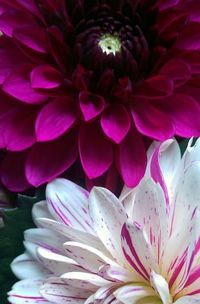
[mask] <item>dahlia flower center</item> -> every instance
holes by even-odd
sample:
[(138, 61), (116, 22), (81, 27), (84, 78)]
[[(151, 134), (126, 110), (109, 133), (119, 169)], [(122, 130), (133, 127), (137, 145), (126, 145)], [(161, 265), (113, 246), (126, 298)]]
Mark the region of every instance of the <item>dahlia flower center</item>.
[(115, 57), (116, 53), (119, 53), (121, 49), (121, 43), (119, 37), (117, 35), (105, 34), (100, 39), (98, 44), (100, 47), (103, 53), (104, 53), (108, 54), (106, 55), (113, 54)]
[(132, 75), (134, 74), (136, 65), (143, 63), (143, 59), (142, 54), (148, 52), (149, 47), (146, 39), (144, 30), (137, 18), (122, 12), (113, 13), (109, 6), (102, 6), (97, 8), (94, 12), (87, 15), (85, 19), (81, 19), (76, 26), (75, 35), (75, 51), (78, 55), (78, 62), (87, 68), (89, 68), (98, 71), (107, 68), (112, 68), (120, 77), (127, 73)]

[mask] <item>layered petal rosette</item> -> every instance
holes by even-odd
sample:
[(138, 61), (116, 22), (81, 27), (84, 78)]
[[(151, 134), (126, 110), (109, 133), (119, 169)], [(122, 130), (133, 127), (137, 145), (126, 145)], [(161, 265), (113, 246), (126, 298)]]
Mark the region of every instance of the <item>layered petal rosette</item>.
[(200, 302), (200, 219), (199, 215), (200, 199), (200, 140), (193, 146), (189, 145), (182, 159), (178, 145), (175, 140), (169, 140), (161, 144), (153, 143), (148, 152), (148, 164), (145, 176), (139, 184), (133, 189), (125, 188), (119, 199), (107, 189), (96, 187), (89, 193), (75, 184), (65, 179), (58, 179), (48, 184), (46, 192), (46, 201), (42, 201), (36, 204), (33, 209), (33, 218), (38, 228), (25, 231), (25, 253), (14, 260), (11, 266), (15, 274), (21, 281), (17, 282), (9, 293), (9, 301), (13, 304), (35, 303), (74, 304), (122, 304), (172, 304), (195, 304)]
[(199, 20), (200, 8), (197, 0), (93, 0), (0, 0), (0, 30), (3, 34), (0, 38), (0, 148), (5, 149), (7, 153), (1, 165), (0, 176), (3, 183), (12, 191), (21, 191), (31, 186), (37, 187), (53, 179), (69, 169), (74, 164), (79, 164), (90, 181), (105, 177), (107, 185), (112, 183), (117, 169), (127, 187), (135, 187), (144, 174), (146, 166), (146, 147), (152, 139), (163, 141), (176, 135), (184, 137), (199, 136), (200, 132), (199, 80), (200, 76), (200, 25)]

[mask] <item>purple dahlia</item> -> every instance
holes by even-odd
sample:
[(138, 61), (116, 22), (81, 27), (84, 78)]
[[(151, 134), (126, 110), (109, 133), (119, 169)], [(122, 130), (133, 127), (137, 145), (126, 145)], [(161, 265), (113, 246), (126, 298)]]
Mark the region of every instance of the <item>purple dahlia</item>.
[(127, 186), (135, 186), (144, 174), (146, 165), (145, 143), (152, 139), (163, 141), (175, 135), (185, 137), (200, 135), (200, 3), (194, 0), (39, 0), (0, 0), (0, 30), (3, 34), (0, 38), (0, 147), (6, 152), (1, 163), (0, 176), (5, 186), (14, 191), (21, 191), (32, 185), (37, 187), (63, 173), (79, 160), (87, 177), (92, 180), (110, 172), (115, 167)]

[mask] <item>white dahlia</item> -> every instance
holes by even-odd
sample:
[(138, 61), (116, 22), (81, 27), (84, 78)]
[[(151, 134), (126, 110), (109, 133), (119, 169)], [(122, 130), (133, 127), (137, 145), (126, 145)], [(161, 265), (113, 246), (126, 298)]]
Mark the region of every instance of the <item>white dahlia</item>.
[(13, 271), (20, 280), (9, 293), (9, 301), (14, 304), (36, 303), (41, 304), (51, 303), (60, 304), (87, 304), (91, 303), (100, 304), (172, 304), (189, 304), (200, 303), (200, 217), (199, 213), (200, 199), (200, 139), (192, 147), (191, 140), (186, 151), (181, 159), (179, 147), (175, 140), (169, 140), (161, 144), (154, 143), (150, 148), (148, 154), (149, 159), (146, 173), (143, 179), (137, 187), (133, 189), (125, 188), (119, 199), (105, 188), (94, 188), (90, 193), (70, 181), (63, 179), (57, 179), (47, 185), (46, 194), (46, 200), (36, 204), (33, 209), (33, 218), (38, 228), (25, 231), (25, 253), (14, 260), (11, 266)]

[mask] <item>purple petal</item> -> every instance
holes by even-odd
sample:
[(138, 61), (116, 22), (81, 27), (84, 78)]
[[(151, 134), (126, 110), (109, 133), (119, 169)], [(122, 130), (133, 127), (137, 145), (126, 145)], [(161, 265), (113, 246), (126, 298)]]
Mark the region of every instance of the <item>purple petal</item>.
[(175, 44), (175, 47), (186, 50), (194, 50), (199, 51), (200, 49), (200, 24), (197, 22), (195, 22), (188, 24), (185, 28), (181, 33), (178, 38)]
[(31, 84), (32, 88), (37, 89), (52, 89), (58, 87), (62, 84), (63, 80), (63, 77), (60, 72), (51, 66), (49, 65), (43, 65), (36, 67), (31, 73)]
[(70, 65), (69, 60), (70, 62), (70, 52), (69, 47), (65, 42), (64, 36), (61, 29), (57, 26), (53, 25), (53, 26), (48, 27), (47, 31), (48, 35), (47, 37), (48, 41), (48, 47), (49, 51), (53, 57), (60, 69), (62, 69), (62, 71), (67, 71)]
[(7, 188), (11, 191), (16, 192), (20, 192), (30, 187), (30, 185), (25, 176), (24, 170), (25, 162), (27, 155), (27, 150), (26, 152), (14, 153), (9, 152), (1, 163), (0, 172), (1, 181), (5, 186)]
[(169, 113), (174, 122), (175, 128), (175, 133), (179, 136), (185, 137), (198, 136), (200, 135), (200, 119), (199, 121), (200, 113), (200, 106), (196, 101), (196, 100), (189, 96), (182, 94), (176, 94), (169, 98), (169, 99), (165, 104), (164, 106), (166, 106), (165, 111)]
[(8, 10), (0, 16), (0, 30), (6, 35), (10, 37), (12, 37), (13, 31), (15, 29), (21, 25), (21, 20), (23, 20), (23, 25), (27, 25), (34, 22), (32, 15), (24, 14), (23, 12), (15, 10)]
[(143, 81), (142, 84), (135, 88), (135, 95), (139, 97), (143, 97), (151, 99), (151, 98), (155, 99), (156, 98), (162, 98), (162, 97), (171, 95), (173, 91), (174, 86), (173, 85), (173, 81), (169, 78), (165, 76), (159, 75), (157, 76), (155, 76)]
[(85, 121), (88, 121), (94, 118), (100, 114), (103, 110), (105, 105), (105, 101), (103, 97), (97, 95), (93, 95), (88, 92), (87, 92), (84, 91), (79, 94), (79, 101), (81, 110)]
[(191, 70), (189, 64), (186, 64), (183, 60), (177, 59), (171, 59), (173, 60), (169, 60), (166, 64), (164, 64), (159, 73), (161, 74), (159, 75), (163, 75), (167, 76), (174, 81), (176, 85), (182, 85), (191, 78)]
[(1, 94), (2, 102), (0, 105), (0, 127), (1, 131), (0, 136), (0, 147), (12, 151), (18, 151), (23, 150), (31, 146), (35, 143), (36, 139), (35, 134), (35, 125), (36, 111), (33, 109), (32, 111), (24, 106), (13, 104), (12, 99), (5, 94)]
[(47, 52), (46, 33), (44, 29), (42, 27), (33, 25), (27, 25), (29, 26), (25, 26), (17, 28), (13, 33), (14, 38), (16, 39), (22, 44), (30, 49), (43, 54)]
[(33, 186), (37, 187), (42, 184), (48, 182), (56, 177), (62, 173), (70, 167), (75, 161), (78, 153), (77, 148), (77, 139), (76, 130), (72, 130), (72, 132), (63, 136), (59, 138), (53, 142), (41, 143), (36, 144), (32, 149), (29, 154), (26, 162), (25, 169), (27, 179)]
[(36, 134), (38, 141), (46, 141), (54, 139), (58, 137), (71, 128), (74, 124), (76, 120), (77, 116), (77, 111), (74, 106), (74, 101), (67, 96), (65, 97), (57, 98), (42, 108), (38, 115), (36, 122)]
[(12, 2), (9, 0), (3, 0), (4, 3), (9, 5), (9, 7), (11, 7), (24, 10), (27, 12), (28, 11), (32, 14), (36, 15), (36, 16), (40, 17), (40, 11), (36, 3), (35, 4), (35, 0), (31, 0), (27, 1), (23, 0), (13, 0)]
[(115, 106), (111, 106), (104, 111), (101, 120), (101, 125), (104, 132), (108, 137), (116, 143), (118, 144), (124, 139), (128, 132), (130, 128), (130, 118), (128, 113), (124, 106), (120, 105), (113, 105)]
[(80, 127), (79, 140), (79, 151), (82, 164), (83, 168), (85, 172), (89, 178), (96, 178), (104, 173), (108, 170), (112, 163), (113, 157), (112, 146), (108, 139), (104, 135), (97, 121), (96, 123), (85, 124)]
[(3, 35), (1, 36), (0, 37), (0, 84), (2, 84), (6, 77), (9, 75), (13, 68), (20, 65), (26, 61), (24, 55), (8, 38)]
[(5, 80), (3, 84), (3, 90), (10, 95), (26, 103), (35, 104), (41, 103), (45, 101), (48, 97), (44, 95), (38, 94), (35, 90), (31, 88), (30, 77), (30, 73), (33, 66), (29, 64), (23, 64), (13, 70)]
[(133, 187), (137, 185), (145, 173), (147, 160), (144, 144), (140, 135), (136, 130), (132, 128), (124, 140), (117, 148), (117, 156), (119, 168), (122, 177), (125, 183), (128, 187)]
[(159, 1), (159, 6), (161, 10), (165, 10), (175, 6), (178, 4), (179, 0), (163, 0)]
[(172, 119), (171, 120), (170, 116), (163, 112), (158, 109), (151, 104), (150, 101), (143, 98), (139, 98), (141, 99), (137, 99), (137, 103), (135, 105), (132, 110), (132, 114), (135, 124), (135, 125), (139, 132), (147, 136), (155, 139), (161, 141), (163, 141), (169, 138), (172, 138), (175, 132)]

